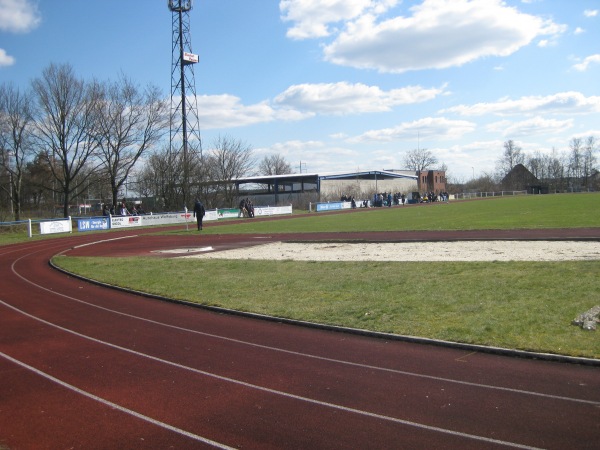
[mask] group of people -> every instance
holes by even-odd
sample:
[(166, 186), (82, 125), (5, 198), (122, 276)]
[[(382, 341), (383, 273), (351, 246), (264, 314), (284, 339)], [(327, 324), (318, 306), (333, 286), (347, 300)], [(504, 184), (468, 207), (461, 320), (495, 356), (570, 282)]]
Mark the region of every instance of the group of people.
[[(371, 206), (380, 207), (390, 207), (394, 205), (404, 205), (408, 203), (408, 199), (406, 195), (402, 193), (397, 193), (383, 192), (383, 193), (374, 193), (370, 205), (368, 200), (363, 200), (360, 207), (367, 207)], [(417, 196), (415, 199), (415, 192), (411, 197), (419, 203), (427, 203), (439, 201), (443, 202), (447, 202), (449, 198), (449, 194), (446, 192), (440, 192), (438, 195), (433, 192), (426, 192), (421, 195), (416, 192)], [(356, 209), (356, 202), (353, 196), (342, 194), (340, 200), (343, 202), (351, 202), (351, 207)]]
[(386, 192), (382, 193), (374, 194), (373, 199), (373, 205), (377, 207), (381, 207), (385, 206), (390, 207), (394, 205), (400, 205), (400, 204), (404, 205), (406, 202), (406, 195), (401, 193), (391, 193)]
[(125, 200), (123, 200), (117, 207), (113, 204), (109, 205), (105, 203), (103, 205), (103, 216), (112, 216), (116, 215), (127, 216), (133, 215), (134, 216), (142, 215), (146, 214), (142, 207), (141, 203), (136, 205), (134, 202), (131, 206), (131, 209), (128, 208)]
[(446, 192), (442, 192), (438, 194), (436, 194), (433, 192), (426, 192), (420, 197), (419, 202), (422, 203), (437, 202), (435, 201), (447, 202), (449, 198), (449, 194)]
[(254, 206), (252, 202), (249, 198), (246, 198), (241, 200), (239, 206), (239, 212), (238, 217), (246, 217), (253, 218), (254, 216)]

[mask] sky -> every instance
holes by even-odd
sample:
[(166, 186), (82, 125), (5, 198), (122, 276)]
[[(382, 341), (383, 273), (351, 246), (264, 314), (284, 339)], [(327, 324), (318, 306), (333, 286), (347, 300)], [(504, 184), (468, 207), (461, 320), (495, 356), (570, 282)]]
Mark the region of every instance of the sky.
[[(294, 172), (316, 172), (405, 169), (405, 153), (417, 149), (428, 149), (447, 169), (449, 180), (460, 183), (494, 172), (506, 141), (513, 140), (527, 154), (568, 152), (571, 139), (593, 136), (600, 141), (600, 0), (195, 0), (189, 16), (192, 51), (200, 56), (194, 70), (201, 134), (205, 150), (221, 135), (251, 146), (257, 159), (277, 153), (289, 162)], [(171, 87), (172, 17), (166, 0), (0, 0), (0, 84), (11, 83), (24, 90), (51, 64), (70, 64), (78, 76), (86, 80), (115, 81), (123, 74), (141, 86), (157, 85), (168, 99)]]

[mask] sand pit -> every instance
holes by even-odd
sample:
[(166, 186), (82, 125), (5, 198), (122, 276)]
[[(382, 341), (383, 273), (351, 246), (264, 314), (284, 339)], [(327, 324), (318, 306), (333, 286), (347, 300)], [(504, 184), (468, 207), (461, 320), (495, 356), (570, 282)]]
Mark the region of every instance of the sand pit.
[(594, 241), (507, 241), (497, 240), (491, 241), (414, 242), (398, 243), (288, 243), (278, 242), (243, 248), (201, 253), (183, 256), (189, 258), (220, 259), (290, 260), (305, 261), (575, 261), (600, 259), (600, 242)]

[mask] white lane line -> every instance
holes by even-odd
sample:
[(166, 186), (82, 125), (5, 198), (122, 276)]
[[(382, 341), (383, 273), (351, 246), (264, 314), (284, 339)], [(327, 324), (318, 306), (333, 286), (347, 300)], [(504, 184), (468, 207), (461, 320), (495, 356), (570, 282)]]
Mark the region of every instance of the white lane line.
[(342, 360), (315, 355), (269, 346), (250, 342), (190, 329), (156, 321), (111, 309), (76, 298), (51, 290), (33, 282), (19, 274), (14, 267), (16, 260), (11, 267), (14, 274), (25, 282), (34, 286), (40, 289), (69, 300), (111, 313), (148, 323), (168, 328), (209, 337), (239, 344), (302, 357), (345, 365), (355, 367), (381, 371), (401, 375), (450, 383), (455, 384), (479, 388), (552, 399), (596, 406), (600, 406), (600, 402), (596, 401), (548, 394), (538, 392), (471, 382), (411, 372)]
[(479, 388), (552, 399), (596, 406), (600, 406), (600, 402), (596, 401), (550, 394), (525, 390), (485, 384), (453, 379), (389, 368), (376, 366), (320, 356), (255, 343), (181, 327), (114, 310), (51, 290), (24, 277), (15, 270), (15, 264), (21, 259), (30, 255), (26, 255), (14, 261), (11, 267), (13, 273), (22, 280), (31, 285), (60, 297), (104, 311), (159, 326), (189, 333), (196, 334), (252, 347), (308, 358), (350, 366), (419, 378)]
[[(484, 437), (419, 423), (384, 415), (309, 398), (261, 386), (187, 366), (150, 355), (123, 347), (62, 327), (30, 314), (4, 302), (0, 299), (1, 304), (25, 316), (49, 326), (84, 339), (144, 358), (180, 369), (211, 378), (267, 393), (324, 407), (408, 426), (478, 441), (524, 449), (537, 450), (539, 448), (501, 440)], [(97, 398), (107, 405), (113, 402)], [(33, 369), (38, 373), (52, 377), (38, 370)], [(74, 387), (76, 389), (85, 395), (85, 391), (81, 391)], [(64, 383), (56, 379), (60, 384)], [(129, 411), (123, 407), (123, 411)], [(0, 355), (5, 356), (1, 351)], [(90, 399), (93, 394), (89, 394)]]
[(192, 433), (157, 420), (102, 398), (76, 387), (25, 363), (14, 358), (0, 351), (0, 356), (10, 361), (15, 364), (35, 373), (36, 374), (65, 388), (97, 402), (101, 403), (119, 411), (168, 430), (200, 442), (208, 444), (221, 449), (235, 449), (231, 447)]
[(90, 242), (74, 246), (73, 248), (75, 249), (93, 245), (120, 240), (138, 237), (138, 235), (126, 235), (128, 236), (123, 236), (119, 237), (111, 238), (95, 241)]

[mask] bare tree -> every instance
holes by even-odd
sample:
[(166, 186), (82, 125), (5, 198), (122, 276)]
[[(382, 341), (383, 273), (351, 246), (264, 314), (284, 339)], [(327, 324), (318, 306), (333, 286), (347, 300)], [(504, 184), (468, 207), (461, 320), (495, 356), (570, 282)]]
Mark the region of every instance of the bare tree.
[(595, 151), (596, 153), (596, 140), (594, 136), (590, 136), (586, 139), (583, 151), (583, 167), (584, 185), (589, 189), (589, 179), (593, 172), (595, 168), (596, 160)]
[(142, 156), (157, 143), (167, 130), (169, 125), (168, 106), (164, 101), (158, 88), (154, 86), (149, 86), (143, 91), (122, 75), (118, 81), (101, 86), (101, 99), (97, 103), (97, 114), (95, 138), (99, 148), (99, 155), (110, 182), (113, 204), (117, 204), (119, 191), (127, 181), (135, 165)]
[(254, 166), (254, 161), (252, 147), (240, 141), (226, 136), (224, 137), (219, 136), (214, 143), (214, 148), (209, 150), (208, 158), (211, 176), (215, 180), (219, 182), (221, 196), (226, 205), (233, 208), (235, 197), (235, 185), (232, 180), (246, 176)]
[(415, 172), (419, 172), (427, 170), (437, 165), (438, 161), (434, 154), (430, 151), (426, 149), (415, 149), (406, 153), (404, 160), (404, 164), (407, 169), (414, 170)]
[(53, 177), (49, 166), (46, 160), (41, 154), (37, 154), (33, 158), (26, 166), (24, 181), (23, 197), (29, 199), (30, 203), (30, 207), (35, 208), (41, 211), (43, 206), (46, 205), (50, 211), (54, 212), (53, 192), (51, 191)]
[(146, 161), (142, 169), (137, 175), (138, 189), (143, 196), (153, 196), (159, 199), (161, 209), (171, 210), (181, 210), (181, 199), (183, 198), (181, 190), (182, 179), (180, 175), (182, 172), (182, 166), (183, 162), (181, 156), (171, 153), (167, 148), (152, 153)]
[(544, 165), (544, 155), (540, 151), (536, 151), (533, 155), (526, 155), (526, 166), (533, 175), (540, 180), (544, 178), (545, 169)]
[(260, 174), (265, 175), (279, 175), (288, 174), (292, 173), (292, 169), (290, 164), (279, 154), (274, 154), (265, 156), (259, 163), (259, 170)]
[(52, 64), (43, 71), (41, 78), (33, 79), (32, 86), (37, 98), (36, 139), (50, 168), (54, 179), (58, 185), (54, 190), (63, 195), (63, 217), (69, 216), (69, 205), (71, 200), (85, 184), (87, 178), (95, 169), (88, 164), (91, 160), (98, 145), (93, 137), (96, 103), (99, 91), (97, 84), (89, 84), (76, 77), (71, 66), (67, 64), (59, 66)]
[(14, 216), (14, 220), (20, 220), (22, 205), (22, 188), (26, 165), (33, 155), (32, 134), (33, 120), (31, 106), (31, 94), (21, 92), (12, 85), (1, 85), (0, 90), (0, 165), (8, 175), (9, 181), (7, 188), (2, 184), (2, 189), (8, 189), (9, 198)]
[(525, 163), (525, 156), (522, 151), (521, 147), (519, 147), (513, 140), (509, 140), (504, 143), (504, 151), (502, 156), (498, 162), (498, 169), (500, 177), (502, 178), (508, 174), (516, 165)]
[(575, 184), (579, 184), (580, 182), (583, 170), (582, 140), (579, 138), (572, 138), (569, 144), (570, 150), (568, 169), (569, 175), (571, 179), (571, 184), (572, 188)]

